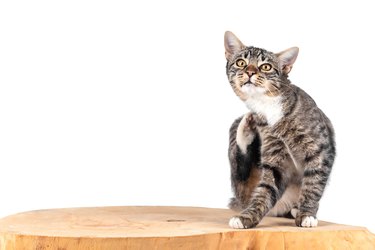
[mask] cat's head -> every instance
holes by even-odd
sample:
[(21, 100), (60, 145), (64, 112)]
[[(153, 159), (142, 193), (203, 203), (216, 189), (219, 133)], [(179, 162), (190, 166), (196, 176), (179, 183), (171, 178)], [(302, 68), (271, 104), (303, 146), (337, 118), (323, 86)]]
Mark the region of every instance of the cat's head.
[(285, 85), (289, 84), (288, 77), (288, 73), (290, 72), (297, 57), (299, 49), (297, 47), (293, 47), (276, 54), (263, 49), (250, 46), (250, 47), (245, 46), (232, 32), (228, 31), (225, 34), (225, 54), (227, 61), (227, 74), (230, 84), (237, 95), (244, 101), (246, 101), (252, 93), (258, 93), (270, 96), (276, 96), (280, 94), (280, 89)]

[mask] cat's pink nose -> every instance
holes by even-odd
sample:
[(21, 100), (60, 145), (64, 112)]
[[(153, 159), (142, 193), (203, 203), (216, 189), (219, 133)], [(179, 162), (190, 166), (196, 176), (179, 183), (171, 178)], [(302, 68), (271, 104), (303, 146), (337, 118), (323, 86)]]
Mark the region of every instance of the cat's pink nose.
[(249, 76), (250, 77), (258, 72), (258, 69), (254, 66), (250, 64), (246, 69), (246, 71)]

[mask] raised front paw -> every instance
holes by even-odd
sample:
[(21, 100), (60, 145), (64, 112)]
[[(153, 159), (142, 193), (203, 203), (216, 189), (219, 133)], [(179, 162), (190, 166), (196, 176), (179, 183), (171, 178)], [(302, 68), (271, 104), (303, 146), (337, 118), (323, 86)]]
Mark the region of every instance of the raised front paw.
[(314, 215), (302, 214), (297, 214), (296, 219), (295, 217), (295, 222), (297, 226), (302, 227), (317, 227), (318, 223), (318, 219)]
[(238, 229), (246, 229), (255, 227), (258, 223), (258, 221), (250, 215), (240, 215), (232, 217), (229, 221), (229, 225), (231, 228)]
[(243, 117), (239, 124), (238, 128), (237, 129), (237, 133), (236, 138), (237, 144), (244, 153), (246, 153), (247, 146), (252, 143), (255, 137), (256, 133), (256, 127), (254, 119), (252, 113), (248, 113), (243, 116)]
[[(256, 129), (256, 125), (253, 114), (252, 113), (248, 113), (244, 115), (243, 120), (243, 131), (245, 136), (247, 136), (254, 133)], [(242, 121), (241, 122), (242, 124)]]

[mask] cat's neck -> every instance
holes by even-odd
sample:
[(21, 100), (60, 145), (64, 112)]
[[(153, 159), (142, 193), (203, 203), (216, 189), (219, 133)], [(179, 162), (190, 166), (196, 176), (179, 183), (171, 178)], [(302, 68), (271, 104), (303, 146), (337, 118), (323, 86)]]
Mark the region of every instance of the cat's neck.
[(252, 112), (264, 117), (264, 118), (269, 126), (273, 126), (289, 113), (289, 112), (296, 100), (296, 92), (297, 90), (295, 86), (288, 82), (289, 83), (281, 85), (278, 92), (272, 95), (268, 95), (263, 91), (255, 87), (248, 89), (247, 92), (248, 97), (245, 103), (248, 109)]
[(245, 102), (246, 105), (250, 111), (255, 113), (265, 118), (269, 126), (273, 126), (283, 118), (284, 114), (282, 104), (282, 96), (270, 96), (259, 94), (254, 93), (253, 95), (249, 95), (249, 97)]

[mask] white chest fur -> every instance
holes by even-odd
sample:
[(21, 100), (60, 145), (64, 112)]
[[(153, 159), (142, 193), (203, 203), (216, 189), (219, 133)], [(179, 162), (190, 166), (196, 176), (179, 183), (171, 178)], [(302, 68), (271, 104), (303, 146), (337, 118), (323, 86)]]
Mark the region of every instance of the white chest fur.
[(250, 111), (251, 111), (264, 116), (267, 120), (269, 126), (273, 126), (283, 117), (283, 113), (281, 101), (281, 97), (279, 96), (274, 97), (265, 95), (263, 89), (256, 87), (251, 87), (246, 89), (246, 91), (249, 97), (245, 102)]

